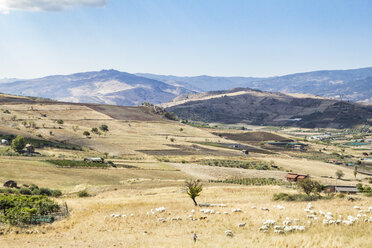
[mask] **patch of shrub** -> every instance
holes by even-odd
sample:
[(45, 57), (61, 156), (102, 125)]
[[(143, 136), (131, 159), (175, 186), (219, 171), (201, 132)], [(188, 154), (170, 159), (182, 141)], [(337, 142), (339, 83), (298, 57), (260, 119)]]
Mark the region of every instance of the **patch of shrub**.
[(316, 195), (298, 194), (294, 194), (280, 193), (278, 194), (274, 194), (273, 196), (273, 200), (276, 201), (314, 201), (321, 199), (323, 199), (324, 198), (320, 195)]
[(32, 195), (32, 191), (28, 188), (21, 188), (19, 191), (20, 194), (27, 195)]
[(15, 225), (23, 223), (30, 223), (32, 216), (37, 215), (45, 215), (50, 214), (56, 212), (60, 209), (59, 205), (52, 200), (45, 196), (38, 196), (18, 195), (14, 195), (2, 194), (0, 197), (0, 211), (3, 215), (0, 215), (0, 222), (4, 223), (8, 223), (12, 225)]
[(64, 167), (91, 167), (106, 168), (108, 167), (108, 163), (102, 163), (86, 161), (68, 160), (46, 160), (46, 162), (53, 164), (57, 166)]
[(62, 192), (59, 190), (51, 190), (51, 196), (55, 197), (59, 197), (62, 196)]
[(91, 196), (86, 190), (82, 190), (84, 191), (81, 191), (78, 193), (78, 197), (83, 198), (83, 197), (87, 197)]
[(38, 194), (42, 195), (51, 196), (52, 195), (52, 191), (48, 188), (41, 188), (39, 189), (40, 193)]
[(217, 180), (210, 180), (210, 182), (223, 183), (227, 183), (245, 185), (259, 186), (270, 185), (289, 185), (289, 183), (279, 180), (272, 178), (234, 178), (236, 179)]

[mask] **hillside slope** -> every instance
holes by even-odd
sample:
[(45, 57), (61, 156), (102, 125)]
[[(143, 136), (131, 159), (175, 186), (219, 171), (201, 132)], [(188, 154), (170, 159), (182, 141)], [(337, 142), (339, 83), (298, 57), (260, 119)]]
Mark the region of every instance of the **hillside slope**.
[(196, 121), (212, 122), (232, 124), (237, 123), (243, 123), (259, 125), (295, 126), (312, 128), (317, 127), (344, 128), (351, 127), (355, 125), (370, 122), (372, 117), (372, 106), (340, 101), (307, 95), (303, 95), (263, 92), (261, 91), (247, 89), (236, 89), (229, 91), (223, 91), (194, 94), (177, 98), (172, 102), (163, 105), (169, 111), (173, 112), (181, 118)]
[[(152, 107), (140, 106), (141, 107), (74, 103), (51, 101), (26, 97), (20, 97), (0, 94), (0, 134), (12, 135), (22, 135), (27, 137), (71, 144), (89, 148), (101, 153), (107, 152), (112, 155), (121, 155), (141, 157), (150, 154), (183, 153), (184, 149), (193, 154), (198, 154), (205, 150), (201, 147), (197, 146), (192, 147), (189, 141), (216, 140), (220, 138), (206, 131), (169, 120), (163, 114), (153, 111)], [(91, 128), (97, 128), (104, 124), (108, 126), (109, 132), (94, 133)], [(90, 132), (89, 138), (82, 134), (86, 131)], [(56, 120), (62, 120), (63, 124), (58, 124)], [(233, 151), (239, 155), (241, 153)], [(160, 150), (162, 153), (156, 152)], [(213, 153), (221, 153), (217, 151)]]
[(257, 89), (265, 91), (295, 93), (303, 93), (323, 96), (343, 100), (366, 102), (372, 103), (372, 68), (360, 68), (362, 69), (340, 70), (328, 70), (291, 74), (283, 76), (264, 78), (240, 77), (215, 77), (207, 76), (185, 77), (168, 76), (148, 74), (136, 74), (146, 77), (188, 88), (192, 88), (200, 92), (204, 91), (223, 90), (240, 87)]
[(173, 98), (182, 94), (193, 92), (184, 88), (171, 85), (155, 80), (137, 76), (136, 75), (114, 70), (104, 70), (96, 72), (89, 72), (66, 75), (50, 76), (42, 78), (29, 80), (13, 81), (9, 83), (0, 83), (0, 92), (10, 94), (48, 98), (56, 100), (63, 101), (86, 103), (95, 103), (121, 105), (132, 106), (139, 105), (143, 102), (150, 102), (155, 104), (172, 100)]

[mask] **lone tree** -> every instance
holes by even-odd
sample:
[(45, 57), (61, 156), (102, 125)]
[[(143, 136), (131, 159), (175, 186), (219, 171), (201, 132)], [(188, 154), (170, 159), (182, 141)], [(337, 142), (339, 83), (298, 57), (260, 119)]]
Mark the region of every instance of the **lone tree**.
[(339, 179), (340, 179), (345, 175), (343, 171), (341, 170), (337, 170), (335, 174), (338, 180)]
[(196, 207), (198, 205), (195, 199), (195, 198), (199, 196), (202, 190), (202, 184), (198, 181), (200, 180), (187, 180), (185, 184), (187, 193), (193, 201)]
[(19, 153), (25, 148), (26, 142), (24, 137), (19, 135), (12, 141), (11, 146), (13, 150)]
[(97, 130), (99, 129), (95, 127), (91, 129), (91, 132), (96, 134), (100, 131)]
[(309, 195), (312, 193), (317, 193), (321, 192), (322, 188), (322, 187), (319, 182), (312, 180), (309, 178), (304, 178), (306, 179), (299, 180), (297, 183), (298, 188), (299, 188), (303, 191), (308, 195)]
[(83, 134), (84, 136), (89, 137), (90, 135), (91, 134), (87, 131), (84, 131)]
[(354, 168), (354, 172), (353, 172), (355, 179), (358, 173), (357, 168), (357, 167), (356, 165)]

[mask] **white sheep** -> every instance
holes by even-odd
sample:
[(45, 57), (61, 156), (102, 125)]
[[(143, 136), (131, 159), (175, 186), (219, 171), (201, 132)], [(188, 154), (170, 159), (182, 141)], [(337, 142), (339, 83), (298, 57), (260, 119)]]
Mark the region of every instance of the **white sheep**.
[(232, 212), (244, 212), (242, 210), (238, 208), (239, 209), (232, 209)]
[(261, 207), (261, 210), (265, 211), (269, 211), (270, 210), (266, 207)]
[(226, 236), (232, 237), (233, 236), (233, 232), (230, 230), (226, 230), (225, 232)]

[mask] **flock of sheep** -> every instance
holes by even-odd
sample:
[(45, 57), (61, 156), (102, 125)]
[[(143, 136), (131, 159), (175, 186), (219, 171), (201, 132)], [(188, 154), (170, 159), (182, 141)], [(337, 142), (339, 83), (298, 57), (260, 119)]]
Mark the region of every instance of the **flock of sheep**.
[[(323, 212), (322, 210), (316, 211), (313, 208), (312, 203), (308, 203), (307, 207), (303, 210), (307, 213), (307, 224), (311, 225), (313, 221), (318, 221), (321, 217), (323, 225), (339, 225), (337, 224), (353, 225), (355, 222), (362, 221), (367, 224), (372, 222), (372, 206), (366, 209), (362, 209), (358, 206), (354, 206), (354, 210), (358, 210), (358, 214), (355, 216), (348, 216), (344, 219), (340, 214), (336, 219), (331, 212)], [(284, 220), (280, 226), (279, 222), (272, 219), (268, 219), (264, 221), (262, 226), (258, 230), (265, 233), (272, 231), (275, 233), (281, 234), (298, 231), (302, 232), (307, 229), (305, 225), (299, 225), (301, 219), (286, 217)], [(203, 220), (207, 218), (207, 215), (229, 215), (231, 213), (226, 211), (223, 212), (212, 209), (202, 208), (199, 211), (205, 215), (195, 219), (195, 210), (193, 209), (189, 212), (192, 213), (185, 218), (186, 221), (192, 221)], [(184, 219), (177, 216), (168, 218), (160, 217), (157, 215), (166, 211), (165, 207), (158, 207), (147, 212), (147, 216), (156, 216), (158, 222), (164, 223), (168, 221), (181, 221)], [(200, 204), (201, 207), (228, 207), (224, 204)], [(112, 218), (127, 218), (127, 215), (114, 213), (109, 216)], [(242, 209), (237, 208), (231, 210), (232, 214), (244, 212)], [(234, 233), (230, 230), (226, 230), (224, 235), (232, 237)], [(280, 210), (284, 210), (286, 207), (279, 205), (272, 206)], [(245, 227), (246, 223), (239, 223), (236, 225), (240, 228)], [(270, 212), (269, 208), (265, 207), (261, 207), (260, 210)], [(258, 208), (252, 205), (251, 209), (256, 209)], [(103, 217), (106, 221), (107, 216)], [(129, 215), (133, 217), (134, 213)]]

